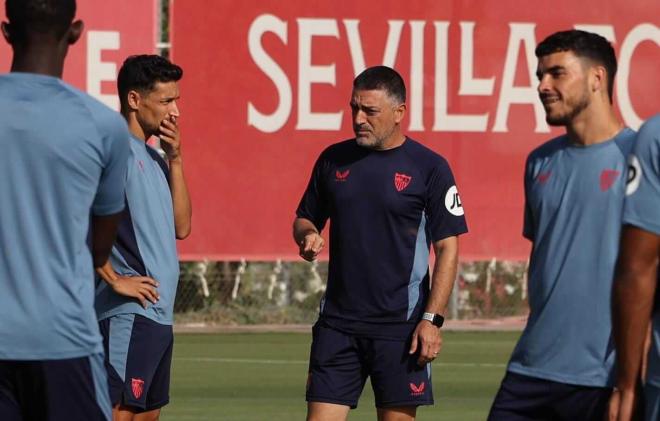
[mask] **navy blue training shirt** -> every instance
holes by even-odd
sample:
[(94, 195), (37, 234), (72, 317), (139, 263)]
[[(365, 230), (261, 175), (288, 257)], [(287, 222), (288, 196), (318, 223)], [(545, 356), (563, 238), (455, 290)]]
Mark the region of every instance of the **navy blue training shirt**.
[(377, 151), (359, 146), (353, 139), (330, 146), (320, 156), (315, 164), (310, 182), (297, 210), (297, 217), (311, 220), (320, 233), (330, 218), (330, 259), (327, 289), (320, 308), (320, 318), (339, 330), (358, 335), (400, 340), (407, 340), (421, 318), (429, 293), (428, 256), (431, 243), (467, 232), (463, 209), (449, 165), (443, 157), (409, 138), (400, 146), (386, 151)]

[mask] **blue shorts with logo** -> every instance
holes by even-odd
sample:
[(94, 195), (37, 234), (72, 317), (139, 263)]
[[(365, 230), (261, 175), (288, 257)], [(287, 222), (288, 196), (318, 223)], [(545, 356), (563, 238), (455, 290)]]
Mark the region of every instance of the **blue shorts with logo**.
[(103, 320), (99, 322), (104, 341), (111, 401), (113, 406), (120, 405), (133, 409), (136, 413), (158, 409), (169, 403), (169, 393), (170, 373), (173, 343), (173, 331), (171, 325), (164, 325), (136, 314), (120, 314)]
[(564, 420), (601, 421), (605, 419), (605, 415), (612, 389), (605, 387), (595, 387), (574, 385), (536, 378), (515, 373), (508, 371), (505, 376), (491, 408), (488, 421), (560, 421)]
[(110, 421), (112, 416), (107, 384), (107, 379), (103, 362), (103, 355), (99, 353), (84, 357), (60, 360), (20, 361), (0, 360), (0, 421), (56, 421), (60, 420), (81, 421)]
[(330, 327), (322, 321), (318, 321), (313, 328), (313, 341), (311, 347), (306, 397), (307, 402), (319, 402), (339, 404), (355, 408), (367, 378), (370, 377), (377, 408), (410, 406), (433, 405), (430, 363), (422, 367), (417, 365), (417, 355), (409, 355), (410, 342), (361, 337), (345, 333)]

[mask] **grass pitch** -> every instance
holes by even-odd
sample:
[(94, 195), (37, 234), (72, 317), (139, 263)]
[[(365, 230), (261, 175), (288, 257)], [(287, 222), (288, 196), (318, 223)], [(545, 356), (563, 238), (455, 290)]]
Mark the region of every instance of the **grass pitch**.
[[(171, 403), (163, 409), (161, 421), (209, 420), (256, 421), (279, 421), (304, 420), (306, 411), (304, 397), (311, 332), (307, 334), (296, 333), (198, 334), (176, 334), (171, 384)], [(485, 419), (491, 403), (504, 373), (506, 363), (520, 332), (445, 332), (443, 349), (438, 359), (433, 363), (433, 385), (436, 404), (432, 407), (421, 407), (418, 411), (418, 420), (468, 421)], [(373, 393), (368, 380), (357, 408), (349, 413), (349, 420), (376, 420)]]

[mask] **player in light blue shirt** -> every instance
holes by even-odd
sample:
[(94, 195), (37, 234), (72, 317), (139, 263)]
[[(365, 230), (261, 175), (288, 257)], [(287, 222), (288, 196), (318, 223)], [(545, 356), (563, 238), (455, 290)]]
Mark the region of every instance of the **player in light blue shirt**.
[(623, 421), (632, 419), (640, 376), (640, 368), (644, 350), (644, 340), (648, 325), (652, 320), (652, 345), (648, 357), (648, 366), (645, 385), (645, 420), (654, 421), (660, 419), (660, 304), (657, 293), (658, 277), (658, 261), (660, 257), (660, 113), (650, 119), (640, 128), (632, 154), (629, 158), (629, 171), (623, 219), (624, 225), (621, 240), (621, 247), (614, 287), (614, 329), (617, 353), (617, 380), (610, 407), (610, 419)]
[[(83, 22), (74, 20), (76, 5), (74, 0), (7, 0), (6, 9), (9, 22), (2, 22), (2, 32), (14, 51), (11, 72), (0, 77), (0, 265), (0, 420), (42, 420), (51, 419), (82, 420), (106, 420), (110, 415), (107, 381), (103, 367), (103, 348), (94, 310), (94, 266), (100, 266), (107, 260), (116, 231), (118, 215), (124, 208), (124, 191), (128, 152), (126, 124), (117, 113), (61, 80), (64, 60), (69, 45), (75, 43), (82, 33)], [(92, 248), (87, 244), (90, 231)]]
[[(182, 68), (157, 55), (140, 55), (127, 58), (118, 74), (118, 89), (123, 115), (127, 120), (131, 134), (126, 140), (130, 145), (129, 166), (126, 181), (126, 207), (109, 263), (97, 270), (98, 277), (96, 306), (106, 349), (111, 399), (116, 420), (131, 420), (135, 414), (143, 414), (141, 419), (158, 419), (161, 408), (169, 402), (169, 382), (173, 340), (173, 308), (179, 276), (179, 265), (175, 240), (189, 236), (191, 223), (191, 205), (184, 177), (178, 124), (179, 110), (177, 104), (179, 97), (178, 82), (182, 76)], [(159, 137), (167, 162), (146, 142), (153, 136)]]
[(634, 131), (623, 127), (612, 106), (612, 86), (616, 71), (616, 59), (610, 43), (599, 35), (576, 30), (552, 34), (537, 46), (539, 91), (549, 125), (566, 127), (566, 134), (546, 142), (528, 156), (525, 171), (525, 209), (524, 236), (532, 242), (529, 273), (529, 295), (530, 315), (525, 329), (513, 353), (504, 379), (491, 409), (489, 420), (603, 420), (613, 383), (614, 347), (611, 338), (611, 288), (618, 247), (627, 166), (626, 158), (633, 143)]

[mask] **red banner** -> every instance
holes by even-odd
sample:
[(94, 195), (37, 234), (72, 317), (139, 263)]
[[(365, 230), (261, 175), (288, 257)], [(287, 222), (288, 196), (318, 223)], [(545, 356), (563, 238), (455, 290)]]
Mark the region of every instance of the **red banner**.
[[(157, 28), (157, 0), (78, 0), (76, 19), (82, 19), (85, 25), (85, 30), (80, 40), (70, 48), (65, 64), (64, 80), (85, 91), (115, 109), (119, 109), (116, 85), (116, 75), (126, 57), (133, 54), (152, 54), (156, 52)], [(11, 49), (5, 42), (0, 42), (0, 71), (9, 71), (11, 60)], [(3, 6), (2, 17), (6, 20)]]
[(315, 158), (329, 144), (352, 137), (349, 102), (353, 77), (367, 66), (386, 64), (399, 70), (408, 85), (408, 114), (404, 123), (404, 132), (445, 156), (454, 170), (470, 228), (461, 245), (462, 259), (526, 259), (530, 245), (522, 238), (523, 168), (525, 156), (537, 145), (562, 131), (548, 128), (536, 91), (534, 47), (546, 36), (561, 29), (578, 28), (601, 33), (614, 43), (620, 62), (616, 80), (615, 103), (626, 125), (636, 128), (642, 120), (660, 110), (660, 85), (656, 82), (660, 57), (660, 3), (654, 0), (611, 0), (592, 7), (585, 3), (563, 0), (539, 4), (521, 0), (484, 1), (462, 0), (401, 2), (392, 0), (349, 2), (323, 1), (251, 2), (232, 0), (199, 0), (174, 2), (173, 59), (186, 71), (181, 86), (182, 126), (186, 169), (194, 204), (193, 235), (180, 245), (183, 258), (248, 259), (298, 258), (291, 236), (291, 225), (297, 203), (305, 187)]

